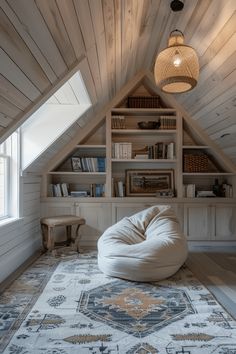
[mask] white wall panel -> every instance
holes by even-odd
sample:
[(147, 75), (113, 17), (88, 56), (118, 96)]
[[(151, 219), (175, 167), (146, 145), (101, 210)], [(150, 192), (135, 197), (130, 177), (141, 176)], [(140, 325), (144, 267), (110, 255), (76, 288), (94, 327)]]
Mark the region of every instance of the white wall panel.
[(22, 209), (21, 214), (22, 218), (12, 223), (0, 226), (0, 283), (5, 279), (40, 248), (41, 244), (40, 219), (40, 184), (41, 180), (39, 177), (29, 176), (25, 177), (22, 177), (23, 191), (21, 198), (22, 200), (20, 204)]

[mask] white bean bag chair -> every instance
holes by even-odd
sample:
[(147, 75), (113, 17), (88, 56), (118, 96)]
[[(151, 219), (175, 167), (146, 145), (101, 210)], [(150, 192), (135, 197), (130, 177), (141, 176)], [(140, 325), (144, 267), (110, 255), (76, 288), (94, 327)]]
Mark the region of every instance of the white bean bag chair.
[(154, 206), (144, 210), (130, 217), (126, 217), (105, 231), (98, 241), (98, 265), (101, 271), (110, 276), (136, 281), (157, 281), (168, 277), (172, 275), (179, 269), (186, 259), (188, 251), (186, 238), (180, 230), (179, 224), (174, 212), (170, 206), (162, 205), (164, 206)]

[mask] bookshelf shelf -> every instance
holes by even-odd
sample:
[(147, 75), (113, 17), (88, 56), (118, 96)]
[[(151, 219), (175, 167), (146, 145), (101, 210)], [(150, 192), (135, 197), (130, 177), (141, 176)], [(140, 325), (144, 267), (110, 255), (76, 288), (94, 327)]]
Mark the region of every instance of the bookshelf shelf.
[(183, 176), (233, 176), (234, 174), (235, 173), (225, 172), (201, 172), (189, 173), (183, 172)]
[(65, 171), (55, 171), (47, 173), (50, 175), (73, 175), (71, 176), (76, 175), (82, 175), (80, 176), (89, 175), (95, 176), (97, 175), (101, 176), (102, 175), (106, 175), (106, 172), (81, 172)]
[(154, 115), (175, 114), (176, 112), (176, 110), (171, 108), (124, 108), (120, 107), (122, 108), (113, 108), (111, 111), (111, 113), (118, 114), (123, 114), (127, 116), (130, 115), (134, 115), (138, 116), (142, 115), (146, 115), (150, 116)]
[(185, 149), (190, 149), (188, 150), (195, 149), (200, 149), (198, 150), (203, 149), (209, 149), (209, 146), (205, 145), (198, 145), (200, 146), (196, 145), (183, 145), (182, 148)]
[(106, 145), (93, 145), (83, 144), (85, 145), (78, 144), (80, 145), (76, 145), (75, 147), (81, 149), (106, 149)]
[(150, 130), (142, 129), (112, 129), (111, 132), (113, 134), (133, 135), (152, 135), (171, 134), (176, 134), (176, 130), (169, 129), (148, 129)]
[(115, 163), (124, 162), (136, 162), (151, 163), (155, 162), (160, 163), (175, 163), (178, 161), (175, 159), (118, 159), (112, 158), (111, 161)]

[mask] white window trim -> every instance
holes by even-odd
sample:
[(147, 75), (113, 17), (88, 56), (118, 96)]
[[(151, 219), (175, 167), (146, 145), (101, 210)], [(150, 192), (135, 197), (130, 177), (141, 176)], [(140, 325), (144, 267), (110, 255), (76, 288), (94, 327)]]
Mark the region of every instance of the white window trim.
[(5, 197), (5, 214), (0, 219), (0, 225), (3, 225), (9, 222), (15, 221), (15, 220), (19, 219), (19, 199), (20, 201), (19, 194), (20, 193), (19, 186), (19, 155), (20, 157), (19, 150), (20, 145), (19, 142), (19, 137), (20, 135), (18, 130), (12, 134), (3, 144), (3, 150), (0, 155), (6, 159), (7, 170), (6, 171), (6, 179), (7, 183), (5, 187), (4, 193)]
[(4, 159), (5, 172), (4, 179), (4, 188), (5, 186), (4, 195), (4, 208), (3, 215), (0, 215), (0, 221), (5, 219), (9, 217), (9, 198), (7, 197), (9, 194), (9, 176), (10, 176), (9, 172), (9, 168), (10, 160), (8, 155), (2, 153), (1, 152), (0, 157)]

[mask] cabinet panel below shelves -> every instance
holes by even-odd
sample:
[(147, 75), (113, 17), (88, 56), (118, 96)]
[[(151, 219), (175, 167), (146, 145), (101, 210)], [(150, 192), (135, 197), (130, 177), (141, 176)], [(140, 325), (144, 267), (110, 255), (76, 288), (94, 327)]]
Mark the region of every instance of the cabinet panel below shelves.
[(189, 204), (185, 204), (187, 205), (184, 205), (184, 232), (190, 241), (191, 240), (211, 240), (212, 237), (211, 232), (211, 221), (212, 223), (211, 211), (210, 207), (202, 205)]
[[(63, 198), (45, 198), (41, 204), (41, 216), (49, 216), (69, 214), (83, 216), (86, 220), (86, 225), (81, 226), (82, 244), (85, 247), (89, 247), (94, 248), (98, 238), (107, 228), (124, 217), (129, 216), (154, 205), (171, 205), (177, 216), (183, 231), (187, 236), (189, 241), (236, 241), (236, 203), (221, 202), (220, 198), (209, 201), (209, 199), (205, 201), (197, 199), (191, 203), (186, 200), (161, 199), (149, 198), (127, 198), (119, 198), (117, 202), (112, 198), (105, 198), (104, 202), (98, 199), (94, 203), (92, 198), (86, 199), (72, 198), (72, 201), (67, 197), (65, 202)], [(66, 230), (56, 228), (57, 237), (61, 240)]]
[(214, 210), (214, 222), (215, 220), (214, 227), (214, 235), (216, 240), (236, 240), (236, 205), (215, 205)]
[(81, 226), (81, 236), (80, 245), (81, 247), (96, 248), (96, 244), (98, 239), (102, 234), (111, 224), (111, 203), (76, 203), (75, 212), (78, 216), (85, 218), (86, 224)]

